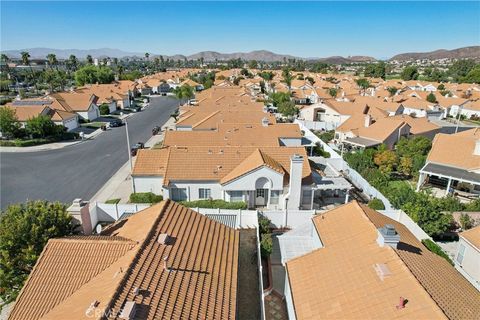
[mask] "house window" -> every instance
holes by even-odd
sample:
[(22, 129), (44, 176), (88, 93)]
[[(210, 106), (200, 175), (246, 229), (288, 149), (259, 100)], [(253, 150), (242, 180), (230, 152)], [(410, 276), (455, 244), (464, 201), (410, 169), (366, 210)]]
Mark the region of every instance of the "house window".
[(243, 201), (243, 192), (241, 191), (231, 191), (229, 192), (230, 198), (230, 202), (239, 202)]
[(183, 201), (187, 200), (187, 195), (186, 188), (172, 188), (171, 191), (171, 199), (175, 201)]
[(302, 195), (302, 204), (305, 205), (309, 205), (311, 204), (312, 190), (303, 190)]
[(280, 191), (278, 190), (272, 190), (271, 193), (270, 200), (270, 204), (278, 204), (279, 202)]
[(199, 199), (207, 199), (211, 198), (211, 189), (201, 188), (199, 188)]
[(462, 264), (465, 252), (465, 246), (462, 244), (460, 244), (456, 260), (460, 265)]

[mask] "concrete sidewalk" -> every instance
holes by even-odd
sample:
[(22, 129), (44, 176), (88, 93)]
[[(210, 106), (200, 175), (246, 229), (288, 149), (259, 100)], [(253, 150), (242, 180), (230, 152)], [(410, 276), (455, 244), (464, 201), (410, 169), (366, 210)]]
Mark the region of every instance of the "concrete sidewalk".
[[(108, 181), (90, 200), (90, 203), (100, 202), (104, 202), (111, 199), (120, 199), (120, 203), (128, 203), (130, 194), (133, 192), (133, 185), (131, 175), (130, 177), (131, 170), (129, 162), (127, 161)], [(174, 127), (175, 121), (172, 117), (162, 126), (162, 132), (159, 134), (151, 137), (145, 144), (145, 148), (150, 148), (163, 140), (164, 134), (165, 131)], [(132, 166), (135, 163), (136, 157), (132, 157)]]

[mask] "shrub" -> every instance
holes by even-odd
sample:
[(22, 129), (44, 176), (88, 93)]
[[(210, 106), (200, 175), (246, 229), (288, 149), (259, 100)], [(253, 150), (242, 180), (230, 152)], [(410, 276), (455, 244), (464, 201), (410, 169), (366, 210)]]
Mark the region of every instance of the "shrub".
[(375, 210), (385, 210), (385, 206), (381, 199), (374, 198), (368, 202), (368, 207)]
[(129, 201), (132, 203), (157, 203), (163, 200), (163, 196), (157, 195), (151, 192), (147, 192), (145, 193), (132, 193), (130, 196)]
[(104, 104), (106, 103), (103, 104), (99, 106), (100, 114), (102, 115), (106, 115), (110, 114), (110, 112), (108, 104)]
[(271, 220), (266, 217), (262, 215), (259, 215), (258, 221), (259, 225), (259, 233), (261, 234), (270, 233), (270, 226)]
[(194, 208), (196, 207), (203, 208), (236, 209), (246, 209), (248, 205), (244, 202), (227, 202), (223, 200), (219, 199), (212, 200), (204, 199), (206, 200), (186, 201), (182, 201), (179, 203), (187, 207)]
[(422, 242), (428, 250), (442, 257), (448, 261), (452, 266), (453, 264), (453, 263), (449, 256), (443, 251), (441, 247), (436, 244), (436, 243), (429, 239), (423, 239)]
[(261, 243), (260, 241), (261, 253), (262, 257), (267, 258), (269, 257), (272, 252), (273, 248), (273, 242), (272, 237), (270, 233), (266, 233), (261, 235)]

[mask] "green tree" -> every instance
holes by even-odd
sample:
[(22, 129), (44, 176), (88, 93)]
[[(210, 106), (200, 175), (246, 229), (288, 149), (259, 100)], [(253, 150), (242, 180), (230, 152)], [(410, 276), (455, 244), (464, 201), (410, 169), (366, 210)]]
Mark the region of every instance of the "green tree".
[(394, 151), (389, 150), (385, 150), (385, 151), (380, 152), (375, 155), (374, 160), (375, 164), (380, 167), (379, 168), (382, 173), (388, 174), (393, 171), (394, 167), (396, 167), (398, 162), (398, 160), (397, 156)]
[(455, 82), (461, 82), (465, 79), (462, 79), (467, 76), (471, 70), (475, 68), (476, 64), (474, 60), (470, 59), (461, 59), (463, 60), (458, 60), (453, 63), (448, 70), (449, 75), (452, 77)]
[(26, 133), (33, 136), (35, 138), (44, 138), (49, 136), (53, 136), (57, 133), (57, 129), (55, 123), (51, 119), (51, 118), (45, 115), (40, 115), (27, 120), (25, 127)]
[(398, 90), (397, 88), (393, 86), (389, 86), (388, 88), (387, 86), (387, 90), (389, 93), (390, 97), (392, 97), (396, 94)]
[(290, 95), (290, 93), (282, 92), (277, 92), (275, 93), (271, 93), (269, 96), (268, 102), (273, 104), (276, 107), (278, 107), (280, 103), (289, 101), (291, 100)]
[(76, 71), (78, 68), (78, 62), (79, 64), (77, 57), (74, 55), (70, 55), (67, 61), (67, 66), (70, 71)]
[(412, 158), (408, 157), (401, 157), (400, 160), (398, 167), (398, 169), (400, 172), (406, 176), (410, 176), (412, 175), (413, 167), (413, 162)]
[(285, 116), (293, 116), (297, 114), (298, 112), (298, 110), (293, 101), (284, 101), (278, 104), (278, 112), (284, 115)]
[(103, 115), (108, 115), (110, 112), (109, 105), (104, 103), (99, 106), (100, 114)]
[(293, 76), (289, 68), (284, 68), (282, 72), (282, 81), (286, 84), (289, 89), (291, 88), (291, 84), (294, 77)]
[(381, 78), (385, 80), (386, 72), (386, 63), (382, 61), (382, 62), (367, 64), (364, 71), (364, 76), (367, 77)]
[(251, 60), (250, 62), (249, 60), (248, 67), (251, 69), (256, 69), (258, 66), (258, 62), (255, 60)]
[(338, 92), (338, 90), (337, 89), (332, 87), (333, 88), (329, 88), (328, 90), (328, 94), (333, 98), (335, 98), (337, 96)]
[(366, 89), (370, 87), (370, 83), (367, 79), (363, 78), (359, 78), (361, 79), (357, 79), (356, 82), (357, 85), (362, 91), (364, 94), (366, 91)]
[(67, 214), (65, 205), (58, 203), (50, 203), (46, 201), (31, 201), (24, 204), (9, 205), (0, 215), (0, 298), (5, 302), (10, 302), (15, 299), (43, 249), (49, 239), (59, 237), (63, 237), (74, 233), (74, 226), (71, 215)]
[(87, 55), (86, 58), (87, 64), (93, 64), (94, 61), (91, 55)]
[(475, 67), (470, 70), (462, 80), (464, 81), (462, 82), (473, 83), (480, 83), (480, 64), (477, 64)]
[(177, 99), (181, 100), (188, 99), (192, 99), (194, 96), (194, 91), (192, 87), (187, 84), (184, 84), (184, 85), (177, 87), (173, 90), (173, 92), (177, 98)]
[(436, 96), (431, 92), (427, 95), (426, 99), (428, 102), (435, 103), (437, 102)]
[(114, 75), (111, 69), (105, 66), (98, 67), (93, 65), (87, 65), (75, 71), (75, 80), (78, 86), (82, 86), (86, 84), (105, 83), (111, 83), (114, 79)]
[(274, 76), (274, 74), (273, 73), (268, 71), (263, 71), (265, 72), (262, 72), (258, 75), (266, 81), (268, 82), (272, 80)]
[(46, 56), (46, 57), (48, 61), (49, 67), (52, 69), (57, 66), (58, 62), (58, 61), (55, 54), (51, 53)]
[(19, 122), (14, 109), (7, 107), (0, 107), (0, 131), (2, 135), (8, 138), (13, 138), (17, 136), (19, 132), (21, 126)]
[(315, 62), (310, 70), (313, 72), (317, 73), (321, 73), (325, 74), (328, 73), (328, 64), (321, 62)]
[(408, 66), (406, 67), (405, 67), (401, 74), (401, 78), (406, 81), (411, 80), (417, 80), (419, 75), (419, 73), (417, 67), (413, 66)]

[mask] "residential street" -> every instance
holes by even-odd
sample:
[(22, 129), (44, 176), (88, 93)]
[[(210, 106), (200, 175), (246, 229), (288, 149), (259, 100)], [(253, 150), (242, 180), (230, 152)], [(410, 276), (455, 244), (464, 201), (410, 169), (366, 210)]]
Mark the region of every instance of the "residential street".
[[(124, 126), (118, 128), (114, 128), (90, 141), (56, 150), (22, 153), (0, 153), (0, 177), (1, 181), (0, 200), (0, 207), (5, 208), (8, 204), (38, 199), (57, 200), (68, 204), (75, 198), (90, 199), (112, 176), (128, 159), (128, 153)], [(178, 106), (178, 101), (172, 98), (162, 97), (153, 97), (147, 109), (128, 118), (128, 125), (131, 144), (147, 141), (151, 136), (151, 128), (156, 125), (163, 125)]]

